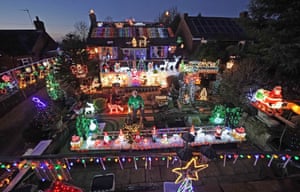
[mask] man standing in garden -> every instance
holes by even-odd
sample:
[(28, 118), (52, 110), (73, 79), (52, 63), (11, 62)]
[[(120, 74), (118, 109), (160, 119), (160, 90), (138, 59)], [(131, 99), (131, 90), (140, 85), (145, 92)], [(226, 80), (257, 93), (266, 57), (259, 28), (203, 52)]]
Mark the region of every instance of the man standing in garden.
[(140, 123), (141, 125), (143, 118), (144, 120), (144, 102), (143, 98), (139, 95), (138, 94), (137, 90), (133, 90), (135, 91), (132, 91), (132, 95), (130, 97), (128, 101), (128, 107), (130, 111), (132, 120), (134, 122), (136, 122), (137, 114), (138, 111), (140, 111)]

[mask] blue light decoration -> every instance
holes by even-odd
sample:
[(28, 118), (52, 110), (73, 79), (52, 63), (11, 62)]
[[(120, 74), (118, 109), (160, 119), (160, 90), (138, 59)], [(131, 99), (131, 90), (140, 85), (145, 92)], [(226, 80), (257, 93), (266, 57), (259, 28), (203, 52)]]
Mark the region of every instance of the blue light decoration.
[(44, 109), (48, 106), (46, 104), (37, 97), (32, 97), (32, 102), (34, 102), (35, 106), (39, 109)]

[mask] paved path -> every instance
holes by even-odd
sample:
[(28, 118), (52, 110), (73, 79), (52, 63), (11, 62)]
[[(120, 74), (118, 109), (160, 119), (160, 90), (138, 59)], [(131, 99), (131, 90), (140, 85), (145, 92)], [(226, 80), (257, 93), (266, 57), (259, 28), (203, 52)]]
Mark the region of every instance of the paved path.
[[(300, 186), (300, 178), (289, 178), (281, 179), (275, 177), (271, 168), (267, 166), (268, 161), (259, 161), (256, 166), (253, 166), (253, 159), (246, 159), (242, 160), (238, 160), (234, 165), (232, 160), (228, 160), (224, 167), (224, 162), (222, 160), (209, 162), (208, 168), (200, 172), (199, 173), (200, 177), (199, 181), (194, 181), (193, 184), (195, 192), (201, 191), (206, 192), (232, 192), (236, 191), (251, 192), (255, 191), (274, 192), (286, 191), (297, 192)], [(173, 183), (177, 176), (171, 170), (176, 167), (180, 166), (179, 160), (174, 163), (169, 162), (169, 167), (167, 167), (167, 160), (152, 160), (151, 168), (150, 170), (149, 165), (145, 169), (145, 161), (141, 159), (137, 161), (137, 168), (136, 170), (133, 162), (129, 162), (123, 163), (123, 170), (119, 164), (113, 161), (104, 163), (106, 170), (103, 170), (102, 166), (94, 162), (87, 164), (86, 168), (83, 168), (80, 164), (75, 166), (70, 170), (73, 180), (69, 182), (88, 191), (90, 188), (92, 179), (94, 175), (110, 173), (114, 173), (116, 177), (116, 191), (151, 191), (160, 192), (164, 191), (164, 183), (166, 182)]]

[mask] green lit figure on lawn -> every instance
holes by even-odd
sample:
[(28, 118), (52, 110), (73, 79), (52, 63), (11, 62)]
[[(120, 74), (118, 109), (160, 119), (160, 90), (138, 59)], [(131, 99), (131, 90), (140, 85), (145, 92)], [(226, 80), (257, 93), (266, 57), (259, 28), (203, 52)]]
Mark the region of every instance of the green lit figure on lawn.
[(142, 121), (144, 118), (144, 102), (143, 98), (139, 95), (138, 94), (137, 90), (134, 90), (133, 92), (132, 90), (132, 94), (129, 99), (128, 102), (129, 113), (131, 113), (131, 120), (134, 122), (136, 122), (137, 114), (138, 111), (140, 111), (140, 123), (142, 123)]

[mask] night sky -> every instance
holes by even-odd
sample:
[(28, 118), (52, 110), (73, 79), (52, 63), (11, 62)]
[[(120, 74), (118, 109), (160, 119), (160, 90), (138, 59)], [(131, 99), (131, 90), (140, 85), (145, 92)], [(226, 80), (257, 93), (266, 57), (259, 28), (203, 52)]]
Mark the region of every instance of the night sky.
[(30, 19), (34, 20), (37, 15), (45, 24), (47, 32), (56, 40), (60, 40), (67, 33), (74, 31), (74, 24), (78, 22), (82, 21), (90, 25), (89, 18), (89, 12), (92, 8), (94, 10), (98, 21), (105, 20), (109, 17), (114, 21), (123, 21), (128, 18), (133, 18), (137, 21), (153, 21), (157, 20), (158, 16), (166, 10), (176, 7), (180, 13), (187, 13), (192, 16), (197, 16), (200, 12), (202, 16), (213, 16), (238, 17), (240, 12), (247, 10), (250, 0), (1, 0), (0, 9), (0, 29), (35, 29)]

